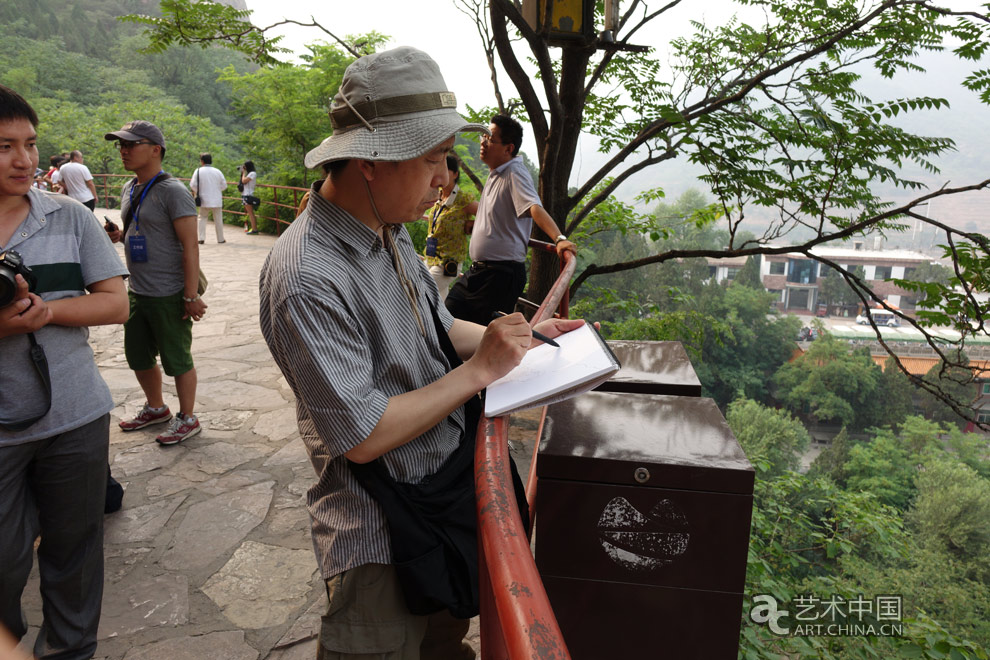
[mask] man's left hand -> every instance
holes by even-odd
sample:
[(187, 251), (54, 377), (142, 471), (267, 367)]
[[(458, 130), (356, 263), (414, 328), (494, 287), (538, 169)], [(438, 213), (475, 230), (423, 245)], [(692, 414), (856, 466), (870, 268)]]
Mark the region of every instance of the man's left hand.
[(195, 322), (201, 320), (208, 306), (200, 296), (194, 302), (184, 302), (185, 313), (182, 317), (183, 320), (190, 318)]
[[(552, 339), (578, 328), (585, 324), (584, 319), (548, 319), (537, 324), (533, 329), (534, 330)], [(538, 340), (534, 339), (531, 348), (542, 343)]]
[(575, 244), (568, 240), (563, 240), (556, 243), (555, 247), (558, 257), (563, 258), (563, 252), (568, 251), (576, 256), (577, 249)]

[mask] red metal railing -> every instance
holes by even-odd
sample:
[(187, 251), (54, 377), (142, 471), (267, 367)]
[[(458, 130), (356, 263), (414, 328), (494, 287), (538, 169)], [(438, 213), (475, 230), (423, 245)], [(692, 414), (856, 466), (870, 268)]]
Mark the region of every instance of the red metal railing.
[[(256, 214), (257, 220), (267, 220), (274, 223), (278, 234), (291, 223), (291, 219), (287, 220), (280, 217), (280, 210), (287, 209), (294, 220), (301, 198), (309, 189), (300, 187), (257, 183), (256, 190), (271, 190), (271, 199), (264, 198)], [(116, 174), (94, 173), (93, 177), (102, 205), (106, 205), (108, 199), (117, 200), (115, 206), (119, 206), (120, 191), (125, 183), (133, 178), (133, 174)], [(234, 202), (234, 208), (224, 208), (224, 213), (246, 217), (247, 213), (238, 206), (242, 199), (239, 195), (224, 195), (222, 200)], [(228, 189), (236, 189), (236, 182), (228, 182)], [(186, 177), (174, 177), (187, 183), (191, 180)], [(287, 203), (291, 196), (292, 204)]]
[[(538, 573), (516, 502), (510, 476), (507, 435), (509, 422), (506, 417), (483, 419), (478, 431), (475, 461), (475, 474), (479, 522), (481, 593), (481, 640), (482, 660), (569, 660), (570, 656)], [(531, 321), (531, 326), (549, 318), (562, 303), (562, 316), (566, 316), (568, 287), (576, 267), (576, 259), (566, 252), (561, 274)], [(535, 469), (536, 453), (535, 449), (527, 496), (532, 512), (535, 501)], [(553, 250), (553, 245), (531, 242), (535, 248)]]

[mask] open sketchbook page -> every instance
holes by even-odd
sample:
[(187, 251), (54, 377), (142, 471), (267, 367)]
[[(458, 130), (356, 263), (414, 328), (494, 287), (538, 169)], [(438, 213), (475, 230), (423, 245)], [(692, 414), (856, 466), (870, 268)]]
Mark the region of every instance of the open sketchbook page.
[(528, 351), (521, 363), (505, 376), (488, 386), (485, 404), (485, 416), (492, 417), (539, 405), (544, 405), (567, 398), (588, 390), (606, 380), (620, 368), (618, 361), (593, 327), (587, 323), (577, 329), (555, 338), (560, 349), (544, 344)]

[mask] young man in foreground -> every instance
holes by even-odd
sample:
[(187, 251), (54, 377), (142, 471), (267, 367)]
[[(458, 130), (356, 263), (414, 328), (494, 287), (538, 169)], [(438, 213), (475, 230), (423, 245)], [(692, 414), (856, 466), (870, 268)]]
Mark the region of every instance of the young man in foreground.
[[(41, 542), (37, 550), (45, 618), (33, 649), (37, 658), (86, 659), (95, 655), (103, 589), (103, 525), (109, 437), (109, 413), (115, 404), (97, 369), (88, 340), (88, 326), (123, 323), (127, 317), (127, 298), (122, 277), (126, 272), (102, 227), (90, 211), (70, 197), (41, 192), (31, 186), (37, 162), (37, 114), (18, 94), (0, 85), (0, 279), (0, 317), (0, 614), (0, 623), (20, 639), (27, 629), (19, 601), (31, 569), (34, 543), (40, 532)], [(42, 347), (46, 362), (31, 356), (34, 343)], [(16, 251), (23, 263), (17, 267)]]

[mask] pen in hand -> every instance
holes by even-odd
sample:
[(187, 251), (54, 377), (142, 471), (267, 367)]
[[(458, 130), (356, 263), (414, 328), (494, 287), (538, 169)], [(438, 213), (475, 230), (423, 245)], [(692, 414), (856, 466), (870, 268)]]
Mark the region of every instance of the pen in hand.
[[(557, 342), (543, 334), (538, 332), (534, 330), (532, 334), (534, 338), (546, 344), (559, 348), (560, 346)], [(501, 311), (497, 311), (493, 313), (493, 318), (504, 317), (509, 315)]]

